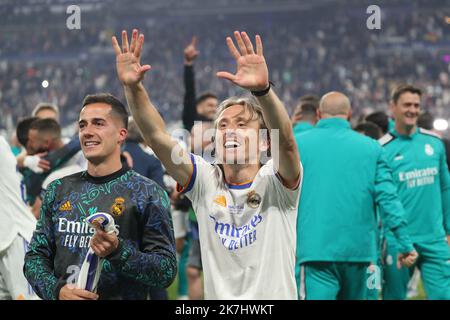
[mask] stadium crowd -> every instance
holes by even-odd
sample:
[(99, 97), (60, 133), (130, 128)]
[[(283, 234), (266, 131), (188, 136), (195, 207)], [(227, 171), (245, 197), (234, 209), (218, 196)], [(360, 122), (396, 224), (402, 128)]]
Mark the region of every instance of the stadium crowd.
[[(438, 117), (450, 117), (445, 107), (450, 102), (449, 89), (449, 52), (444, 50), (450, 40), (450, 33), (443, 11), (434, 10), (434, 6), (415, 7), (402, 2), (383, 9), (383, 28), (379, 31), (365, 29), (367, 15), (363, 6), (349, 9), (345, 6), (326, 11), (319, 7), (310, 12), (249, 14), (242, 20), (239, 15), (202, 15), (192, 24), (192, 17), (150, 17), (137, 13), (132, 17), (105, 27), (98, 15), (106, 15), (109, 21), (118, 21), (117, 17), (120, 13), (113, 10), (89, 13), (81, 30), (67, 30), (61, 21), (55, 21), (51, 12), (44, 12), (36, 17), (49, 21), (46, 28), (31, 28), (34, 15), (22, 25), (6, 22), (5, 30), (15, 30), (5, 33), (0, 53), (0, 71), (5, 75), (0, 82), (1, 95), (0, 102), (4, 115), (0, 121), (0, 129), (12, 130), (12, 124), (30, 111), (39, 101), (50, 101), (58, 105), (62, 111), (61, 123), (65, 126), (76, 120), (79, 106), (79, 96), (94, 92), (109, 91), (122, 98), (123, 94), (114, 80), (115, 76), (106, 53), (110, 52), (109, 39), (112, 34), (132, 24), (147, 32), (149, 38), (159, 40), (143, 48), (154, 66), (153, 77), (148, 80), (150, 86), (158, 88), (154, 93), (154, 99), (163, 117), (170, 123), (179, 121), (183, 93), (180, 84), (182, 80), (182, 63), (179, 53), (193, 35), (197, 36), (201, 53), (196, 75), (200, 91), (211, 90), (221, 98), (239, 92), (216, 79), (214, 72), (231, 65), (231, 61), (223, 52), (222, 40), (227, 34), (229, 25), (261, 34), (266, 39), (272, 79), (289, 111), (295, 106), (298, 96), (309, 93), (320, 94), (335, 89), (349, 93), (357, 115), (385, 109), (385, 102), (394, 86), (400, 82), (413, 82), (425, 90), (424, 107)], [(42, 87), (42, 80), (50, 81), (47, 89)]]

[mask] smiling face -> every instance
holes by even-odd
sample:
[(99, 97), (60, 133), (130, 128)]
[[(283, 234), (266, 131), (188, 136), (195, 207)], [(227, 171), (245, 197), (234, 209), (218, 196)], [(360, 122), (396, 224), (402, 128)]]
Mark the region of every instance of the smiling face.
[(120, 148), (127, 135), (127, 131), (123, 126), (119, 118), (114, 116), (111, 112), (111, 106), (105, 103), (93, 103), (85, 106), (80, 113), (79, 124), (79, 137), (83, 153), (87, 160), (94, 164), (98, 164), (107, 161), (112, 158), (120, 158)]
[(391, 108), (392, 114), (395, 120), (396, 124), (404, 128), (414, 128), (417, 124), (418, 118), (420, 114), (420, 98), (419, 94), (410, 92), (403, 92), (399, 97), (396, 103), (394, 102), (391, 103)]
[(229, 164), (259, 164), (260, 152), (267, 149), (266, 143), (260, 143), (259, 133), (260, 125), (258, 119), (252, 116), (249, 110), (242, 105), (232, 105), (224, 110), (219, 116), (216, 121), (217, 126), (216, 135), (216, 146), (217, 158), (220, 163)]

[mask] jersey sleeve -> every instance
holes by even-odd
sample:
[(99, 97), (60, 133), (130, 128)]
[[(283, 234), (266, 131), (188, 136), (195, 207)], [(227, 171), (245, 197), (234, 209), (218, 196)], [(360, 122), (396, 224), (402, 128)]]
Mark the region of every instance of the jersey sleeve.
[(49, 185), (48, 189), (44, 196), (41, 208), (40, 215), (36, 228), (29, 246), (29, 249), (25, 256), (24, 270), (24, 274), (30, 284), (39, 297), (45, 300), (54, 300), (58, 299), (60, 289), (66, 283), (63, 281), (59, 281), (54, 273), (54, 261), (56, 249), (55, 238), (55, 232), (52, 220), (53, 205), (55, 200), (56, 189), (59, 181), (55, 181)]
[(190, 131), (192, 127), (197, 116), (196, 103), (196, 99), (195, 78), (193, 66), (184, 66), (184, 82), (185, 92), (183, 104), (182, 119), (183, 125), (186, 130)]
[(391, 230), (399, 244), (401, 252), (409, 252), (413, 250), (411, 241), (406, 229), (407, 223), (403, 206), (398, 196), (396, 187), (393, 180), (392, 171), (387, 162), (386, 155), (384, 149), (380, 147), (380, 152), (378, 157), (375, 180), (375, 202), (380, 211), (383, 227), (387, 230)]
[(193, 165), (193, 171), (191, 176), (188, 182), (185, 186), (181, 186), (177, 183), (177, 190), (186, 194), (186, 195), (193, 203), (197, 203), (204, 195), (209, 186), (213, 184), (218, 182), (219, 177), (216, 175), (214, 166), (205, 161), (202, 157), (190, 153), (190, 158)]
[(444, 217), (443, 218), (444, 224), (444, 228), (447, 235), (450, 235), (450, 175), (446, 157), (446, 152), (444, 149), (441, 154), (440, 161), (440, 184), (442, 196), (442, 204)]
[(177, 273), (177, 265), (175, 243), (172, 220), (170, 214), (170, 202), (166, 193), (161, 187), (155, 185), (154, 196), (145, 208), (143, 223), (142, 240), (138, 247), (130, 241), (119, 238), (119, 245), (118, 249), (106, 258), (122, 275), (152, 287), (166, 288), (172, 283)]
[(293, 189), (286, 187), (283, 183), (283, 179), (276, 171), (273, 162), (273, 158), (264, 165), (260, 172), (263, 177), (268, 177), (270, 187), (274, 189), (279, 199), (278, 203), (282, 209), (288, 209), (292, 210), (297, 209), (300, 195), (303, 176), (303, 167), (300, 161), (300, 172), (299, 179), (297, 187)]

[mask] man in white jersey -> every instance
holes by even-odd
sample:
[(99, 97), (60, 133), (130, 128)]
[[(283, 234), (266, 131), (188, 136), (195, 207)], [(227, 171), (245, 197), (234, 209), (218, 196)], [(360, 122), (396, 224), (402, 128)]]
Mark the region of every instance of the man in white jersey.
[[(112, 41), (116, 56), (118, 78), (123, 85), (128, 103), (135, 119), (146, 141), (162, 162), (171, 176), (178, 182), (191, 200), (198, 219), (206, 299), (297, 299), (297, 292), (294, 273), (296, 232), (297, 205), (300, 193), (301, 165), (289, 118), (285, 108), (272, 89), (269, 81), (268, 70), (263, 54), (261, 38), (256, 35), (256, 52), (246, 32), (234, 32), (239, 51), (231, 38), (227, 37), (227, 45), (237, 64), (236, 74), (218, 71), (217, 76), (229, 80), (236, 85), (252, 92), (255, 99), (229, 99), (220, 104), (215, 123), (215, 138), (216, 164), (212, 166), (200, 157), (190, 154), (179, 147), (166, 131), (164, 123), (157, 110), (151, 102), (142, 83), (144, 73), (150, 69), (149, 65), (140, 66), (140, 57), (144, 36), (133, 29), (131, 45), (129, 45), (126, 31), (122, 31), (122, 49), (114, 36)], [(274, 148), (276, 138), (271, 141), (274, 160), (270, 160), (264, 165), (260, 164), (261, 152), (268, 150), (270, 141), (259, 137), (258, 130), (266, 127), (273, 133), (278, 133), (278, 148)]]
[(0, 300), (11, 299), (35, 299), (36, 297), (24, 276), (22, 270), (24, 263), (24, 259), (28, 244), (31, 239), (36, 224), (36, 220), (24, 202), (21, 192), (20, 178), (16, 170), (16, 159), (11, 151), (10, 147), (4, 138), (0, 136), (0, 201), (2, 208), (0, 211)]

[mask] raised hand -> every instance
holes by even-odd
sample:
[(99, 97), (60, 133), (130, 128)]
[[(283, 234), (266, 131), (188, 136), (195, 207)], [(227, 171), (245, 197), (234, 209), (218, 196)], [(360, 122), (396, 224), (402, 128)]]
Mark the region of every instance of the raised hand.
[(152, 67), (149, 65), (145, 65), (141, 66), (140, 62), (142, 46), (144, 42), (144, 35), (142, 34), (138, 35), (138, 30), (134, 29), (132, 35), (131, 46), (129, 46), (127, 32), (122, 30), (122, 47), (121, 49), (115, 36), (112, 37), (112, 43), (116, 56), (116, 67), (119, 80), (123, 85), (134, 86), (141, 82), (145, 73)]
[(234, 35), (239, 48), (239, 52), (230, 36), (226, 38), (227, 44), (231, 54), (236, 59), (237, 67), (236, 73), (234, 75), (228, 72), (217, 72), (218, 77), (229, 80), (235, 84), (245, 89), (253, 91), (260, 91), (266, 89), (269, 85), (268, 68), (263, 53), (263, 48), (261, 39), (259, 35), (256, 35), (255, 39), (256, 47), (256, 54), (252, 44), (246, 32), (235, 31)]
[(194, 36), (191, 41), (191, 42), (184, 50), (184, 61), (185, 65), (192, 65), (194, 60), (195, 60), (199, 53), (199, 52), (196, 47), (197, 43), (197, 38)]

